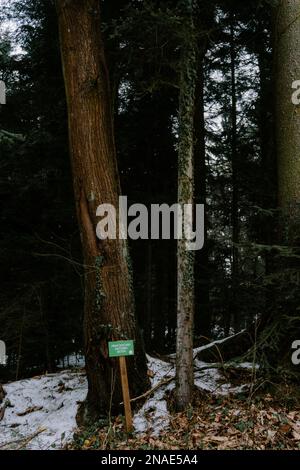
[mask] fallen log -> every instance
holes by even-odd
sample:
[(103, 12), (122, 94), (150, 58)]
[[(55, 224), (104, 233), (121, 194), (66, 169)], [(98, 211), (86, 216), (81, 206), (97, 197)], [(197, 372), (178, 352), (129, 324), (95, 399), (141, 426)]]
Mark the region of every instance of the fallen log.
[(239, 357), (243, 355), (254, 345), (255, 341), (255, 330), (251, 328), (240, 332), (229, 337), (219, 340), (214, 341), (207, 344), (194, 349), (194, 358), (198, 359), (205, 362), (226, 362), (235, 358)]

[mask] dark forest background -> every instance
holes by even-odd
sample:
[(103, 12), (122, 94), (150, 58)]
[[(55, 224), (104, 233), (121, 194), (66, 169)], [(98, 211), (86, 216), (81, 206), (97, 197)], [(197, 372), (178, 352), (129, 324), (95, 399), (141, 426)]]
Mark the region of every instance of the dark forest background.
[[(206, 246), (196, 254), (195, 345), (247, 329), (257, 332), (262, 325), (265, 334), (258, 336), (257, 353), (266, 358), (265, 366), (277, 370), (283, 359), (290, 360), (289, 349), (299, 323), (299, 267), (295, 261), (295, 241), (278, 230), (281, 215), (277, 208), (277, 173), (273, 126), (272, 29), (271, 25), (272, 1), (207, 0), (202, 6), (198, 27), (201, 39), (198, 54), (195, 131), (196, 172), (195, 189), (197, 202), (206, 204)], [(49, 0), (12, 1), (1, 11), (0, 62), (0, 77), (7, 85), (7, 104), (0, 107), (0, 178), (1, 218), (0, 259), (1, 267), (0, 309), (1, 339), (7, 343), (8, 368), (1, 370), (8, 378), (18, 378), (42, 371), (52, 371), (64, 356), (82, 352), (83, 268), (74, 203), (68, 150), (67, 117), (54, 1)], [(122, 191), (129, 199), (129, 203), (175, 203), (177, 195), (178, 82), (179, 49), (182, 38), (187, 32), (178, 20), (175, 1), (133, 1), (103, 2), (104, 34), (114, 101), (115, 132)], [(130, 242), (137, 314), (147, 352), (163, 354), (175, 351), (176, 317), (176, 243), (172, 241), (138, 241)]]

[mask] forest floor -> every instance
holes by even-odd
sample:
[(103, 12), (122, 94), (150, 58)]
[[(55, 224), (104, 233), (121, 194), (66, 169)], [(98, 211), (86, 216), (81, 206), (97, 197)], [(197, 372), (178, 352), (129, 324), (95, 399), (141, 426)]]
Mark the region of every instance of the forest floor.
[(124, 431), (124, 417), (116, 417), (109, 423), (99, 422), (86, 429), (78, 429), (76, 423), (77, 406), (86, 398), (87, 386), (84, 368), (71, 369), (6, 384), (4, 388), (6, 395), (0, 408), (0, 450), (13, 449), (118, 449), (169, 449), (300, 449), (300, 402), (299, 393), (296, 388), (286, 384), (273, 385), (272, 393), (262, 392), (264, 384), (256, 378), (257, 368), (250, 363), (239, 364), (225, 370), (214, 365), (202, 362), (195, 358), (195, 388), (193, 404), (183, 413), (175, 412), (174, 399), (174, 366), (171, 359), (166, 358), (162, 359), (148, 356), (148, 371), (152, 384), (152, 393), (138, 401), (134, 416), (134, 432), (128, 436)]
[(150, 432), (128, 436), (124, 433), (124, 425), (123, 418), (116, 418), (110, 425), (82, 431), (75, 436), (75, 441), (67, 448), (90, 450), (94, 449), (127, 450), (131, 449), (142, 450), (197, 450), (300, 450), (300, 410), (298, 405), (295, 409), (290, 409), (269, 394), (249, 402), (245, 397), (238, 398), (233, 396), (223, 397), (204, 396), (196, 391), (193, 405), (187, 412), (181, 413), (172, 412), (168, 428), (158, 434), (154, 434)]
[(148, 357), (148, 364), (154, 392), (134, 415), (134, 424), (135, 432), (129, 436), (124, 432), (124, 417), (118, 417), (108, 425), (99, 423), (89, 429), (79, 430), (73, 442), (68, 448), (74, 449), (147, 450), (174, 450), (179, 449), (236, 450), (249, 449), (266, 450), (300, 450), (300, 393), (296, 387), (285, 384), (272, 384), (272, 393), (260, 392), (260, 387), (265, 386), (264, 382), (256, 380), (254, 370), (251, 364), (247, 363), (226, 370), (214, 369), (212, 364), (208, 364), (195, 360), (195, 387), (193, 403), (185, 412), (178, 413), (175, 409), (174, 391), (175, 383), (171, 381), (155, 390), (155, 387), (166, 379), (172, 377), (174, 370), (170, 364), (155, 358)]
[(0, 405), (0, 421), (0, 450), (23, 449), (44, 450), (61, 448), (70, 441), (77, 427), (76, 422), (76, 415), (79, 403), (85, 399), (87, 391), (87, 383), (84, 370), (66, 370), (58, 373), (44, 375), (9, 383), (3, 386), (6, 395)]

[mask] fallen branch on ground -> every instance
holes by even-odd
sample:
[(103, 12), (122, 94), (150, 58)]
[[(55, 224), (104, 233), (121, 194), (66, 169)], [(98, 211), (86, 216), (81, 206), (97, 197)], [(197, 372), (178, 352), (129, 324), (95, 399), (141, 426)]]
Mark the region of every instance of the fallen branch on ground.
[(0, 448), (3, 449), (3, 448), (13, 444), (21, 443), (23, 444), (16, 449), (17, 450), (19, 450), (26, 445), (32, 440), (36, 437), (43, 432), (47, 430), (47, 428), (39, 428), (36, 432), (31, 435), (27, 437), (23, 437), (0, 445)]
[[(158, 389), (162, 386), (167, 384), (171, 382), (171, 381), (175, 379), (175, 376), (173, 376), (162, 380), (151, 389), (147, 391), (143, 394), (137, 397), (131, 399), (130, 402), (135, 402), (141, 399), (146, 398), (151, 395)], [(119, 403), (122, 405), (123, 403), (124, 402)]]
[[(173, 377), (168, 377), (162, 380), (158, 383), (152, 388), (144, 393), (143, 394), (131, 399), (130, 402), (135, 402), (145, 398), (147, 398), (151, 395), (158, 389), (163, 386), (166, 385), (172, 381), (175, 380), (175, 376), (171, 376)], [(239, 364), (237, 363), (213, 363), (206, 366), (200, 367), (195, 367), (195, 369), (194, 370), (198, 372), (201, 371), (212, 369), (222, 369), (226, 372), (226, 369), (235, 368), (239, 368)], [(125, 403), (121, 402), (120, 405), (124, 404)]]
[(27, 408), (25, 411), (17, 413), (16, 414), (21, 417), (33, 412), (42, 410), (43, 408), (43, 406), (32, 406), (34, 407)]

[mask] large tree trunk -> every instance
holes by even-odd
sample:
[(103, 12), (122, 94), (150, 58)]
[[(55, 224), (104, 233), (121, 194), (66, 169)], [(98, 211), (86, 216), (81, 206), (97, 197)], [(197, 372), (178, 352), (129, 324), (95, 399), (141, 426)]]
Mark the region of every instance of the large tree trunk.
[(300, 79), (300, 36), (299, 32), (300, 24), (300, 0), (282, 0), (279, 4), (275, 21), (276, 82), (276, 123), (278, 171), (279, 206), (286, 211), (293, 213), (300, 201), (300, 119), (299, 106), (294, 105), (291, 98), (293, 91), (292, 86), (293, 82)]
[[(183, 19), (189, 27), (190, 35), (186, 38), (182, 50), (181, 77), (180, 76), (179, 131), (178, 170), (178, 201), (181, 205), (194, 203), (194, 120), (196, 73), (197, 57), (196, 53), (197, 47), (194, 23), (194, 10), (195, 6), (193, 0), (182, 1)], [(194, 310), (194, 252), (187, 250), (185, 237), (178, 240), (177, 251), (177, 323), (176, 368), (176, 403), (178, 409), (185, 409), (191, 401), (194, 381), (193, 364), (193, 332)]]
[(300, 19), (299, 14), (300, 0), (286, 0), (280, 1), (274, 13), (274, 67), (275, 89), (276, 149), (278, 172), (278, 204), (282, 214), (278, 224), (278, 243), (288, 248), (288, 257), (283, 253), (274, 260), (274, 269), (277, 274), (272, 286), (272, 294), (273, 308), (268, 317), (262, 316), (263, 329), (258, 339), (258, 352), (269, 366), (270, 373), (292, 370), (294, 375), (298, 374), (297, 368), (293, 368), (291, 360), (291, 345), (299, 328), (298, 312), (299, 300), (299, 250), (300, 216), (299, 212), (300, 192), (300, 170), (299, 151), (300, 147), (299, 120), (299, 106), (292, 104), (293, 82), (299, 80), (300, 74), (300, 42), (299, 31)]
[(111, 203), (117, 210), (120, 191), (119, 179), (116, 160), (108, 76), (101, 37), (100, 4), (99, 0), (57, 0), (61, 50), (69, 118), (69, 139), (77, 213), (82, 243), (85, 273), (84, 335), (85, 339), (86, 366), (88, 381), (88, 394), (85, 409), (84, 418), (93, 418), (108, 414), (111, 403), (113, 410), (117, 410), (122, 399), (117, 362), (108, 357), (107, 341), (126, 338), (135, 340), (135, 356), (128, 361), (129, 382), (132, 395), (138, 395), (148, 387), (145, 357), (135, 322), (133, 296), (126, 241), (120, 239), (100, 241), (96, 236), (96, 207), (103, 203)]

